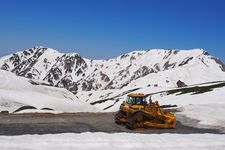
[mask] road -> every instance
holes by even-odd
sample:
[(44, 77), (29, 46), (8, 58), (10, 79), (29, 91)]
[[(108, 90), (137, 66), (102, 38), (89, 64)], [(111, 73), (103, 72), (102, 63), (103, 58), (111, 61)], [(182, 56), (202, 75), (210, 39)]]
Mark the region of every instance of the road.
[(203, 133), (219, 133), (219, 130), (207, 129), (201, 129), (182, 125), (178, 120), (176, 129), (146, 129), (128, 130), (125, 126), (114, 124), (114, 113), (74, 113), (68, 114), (70, 113), (56, 114), (47, 114), (41, 113), (39, 114), (12, 114), (0, 115), (0, 135), (12, 135), (35, 134), (46, 134), (67, 133), (71, 133), (92, 132), (96, 132), (117, 133), (122, 132), (139, 133), (150, 134), (154, 133), (158, 134), (165, 133), (178, 133), (182, 134)]

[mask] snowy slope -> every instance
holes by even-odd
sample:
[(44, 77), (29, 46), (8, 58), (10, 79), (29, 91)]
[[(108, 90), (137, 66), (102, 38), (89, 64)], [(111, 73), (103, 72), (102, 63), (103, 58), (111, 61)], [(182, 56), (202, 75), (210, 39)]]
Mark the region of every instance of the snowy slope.
[(34, 110), (29, 110), (28, 112), (33, 111), (31, 112), (35, 111), (39, 112), (44, 108), (49, 108), (54, 110), (49, 112), (84, 112), (89, 112), (98, 111), (98, 109), (91, 105), (87, 103), (81, 101), (76, 98), (76, 96), (65, 89), (61, 89), (53, 87), (37, 85), (32, 85), (32, 84), (28, 82), (28, 79), (21, 77), (19, 77), (9, 72), (4, 71), (0, 69), (0, 111), (6, 111), (13, 112), (19, 108), (23, 106), (32, 106), (38, 109)]
[[(224, 90), (225, 92), (225, 87), (220, 87), (222, 88), (217, 88), (212, 91), (200, 94), (195, 94), (191, 93), (179, 95), (174, 94), (170, 95), (158, 94), (152, 96), (153, 99), (157, 100), (162, 104), (177, 104), (180, 111), (177, 114), (183, 115), (189, 118), (197, 120), (199, 122), (194, 126), (200, 127), (204, 127), (208, 128), (209, 126), (212, 127), (219, 129), (225, 132), (225, 98), (224, 100), (225, 95)], [(181, 119), (182, 123), (193, 126), (192, 122), (186, 122)]]
[[(211, 102), (212, 103), (223, 103), (225, 102), (224, 98), (225, 94), (223, 91), (225, 91), (225, 87), (219, 88), (209, 92), (195, 95), (193, 95), (190, 93), (185, 95), (187, 97), (182, 97), (183, 95), (165, 95), (164, 92), (165, 91), (176, 89), (180, 89), (181, 88), (162, 87), (146, 86), (140, 87), (142, 86), (138, 87), (125, 87), (121, 89), (116, 89), (112, 90), (112, 89), (100, 91), (95, 91), (79, 92), (77, 95), (78, 98), (82, 100), (90, 103), (94, 105), (100, 109), (111, 112), (116, 111), (118, 110), (120, 105), (126, 98), (127, 94), (132, 93), (142, 93), (152, 95), (154, 96), (156, 100), (158, 100), (162, 99), (163, 105), (164, 103), (164, 99), (169, 99), (172, 101), (165, 101), (165, 103), (171, 103), (176, 104), (181, 107), (185, 105), (194, 104), (207, 104)], [(225, 82), (223, 81), (219, 82), (206, 84), (201, 84), (190, 86), (188, 87), (194, 87), (199, 86), (201, 87), (220, 84)], [(155, 93), (160, 93), (158, 94), (153, 94)], [(165, 97), (160, 97), (163, 95)], [(198, 100), (200, 99), (201, 101)]]
[(223, 134), (169, 134), (143, 134), (121, 133), (108, 134), (106, 133), (90, 133), (86, 133), (76, 134), (70, 134), (38, 135), (33, 135), (11, 136), (0, 136), (0, 148), (5, 150), (18, 149), (41, 150), (43, 149), (48, 150), (69, 150), (73, 149), (80, 150), (90, 150), (88, 149), (97, 150), (103, 149), (112, 150), (137, 150), (135, 149), (148, 150), (150, 149), (159, 150), (213, 150), (217, 149), (220, 150), (225, 149), (225, 135)]

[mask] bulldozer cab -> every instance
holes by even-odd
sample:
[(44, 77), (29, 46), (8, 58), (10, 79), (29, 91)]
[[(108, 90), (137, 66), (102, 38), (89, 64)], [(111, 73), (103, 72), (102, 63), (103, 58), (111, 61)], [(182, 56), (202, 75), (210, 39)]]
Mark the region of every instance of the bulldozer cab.
[(145, 95), (143, 94), (129, 94), (127, 97), (126, 103), (132, 105), (146, 105), (147, 104)]

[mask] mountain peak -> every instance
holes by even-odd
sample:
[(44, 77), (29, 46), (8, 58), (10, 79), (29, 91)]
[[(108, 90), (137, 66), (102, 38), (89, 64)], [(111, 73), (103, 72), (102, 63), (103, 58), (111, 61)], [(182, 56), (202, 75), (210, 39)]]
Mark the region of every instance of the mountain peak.
[(59, 51), (52, 48), (47, 47), (43, 46), (35, 46), (32, 48), (30, 49), (36, 50), (43, 49), (45, 51), (49, 51), (50, 52), (51, 51), (53, 53), (61, 53)]

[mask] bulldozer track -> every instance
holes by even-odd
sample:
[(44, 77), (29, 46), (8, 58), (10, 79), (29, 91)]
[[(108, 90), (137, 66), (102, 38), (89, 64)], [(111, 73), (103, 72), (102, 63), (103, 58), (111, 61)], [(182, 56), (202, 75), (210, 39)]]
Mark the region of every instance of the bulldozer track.
[(138, 128), (148, 128), (144, 126), (144, 122), (149, 121), (153, 123), (158, 123), (165, 124), (165, 118), (162, 117), (164, 116), (160, 117), (156, 118), (156, 117), (150, 115), (143, 112), (138, 112), (134, 114), (133, 113), (133, 117), (132, 115), (128, 120), (128, 121), (127, 125), (126, 125), (128, 129), (133, 129), (131, 130)]
[(115, 123), (120, 124), (121, 124), (120, 119), (123, 118), (124, 114), (123, 115), (122, 111), (118, 110), (120, 111), (116, 112), (114, 119), (115, 119)]
[(188, 134), (193, 133), (221, 133), (217, 130), (207, 129), (201, 129), (182, 125), (178, 120), (176, 129), (159, 129), (151, 128), (143, 130), (131, 130), (127, 129), (125, 125), (119, 125), (115, 123), (114, 118), (115, 113), (64, 113), (62, 114), (16, 114), (0, 115), (0, 135), (11, 135), (34, 134), (46, 134), (67, 133), (71, 133), (94, 132), (99, 132), (116, 133), (121, 132), (140, 133), (147, 134), (174, 133)]

